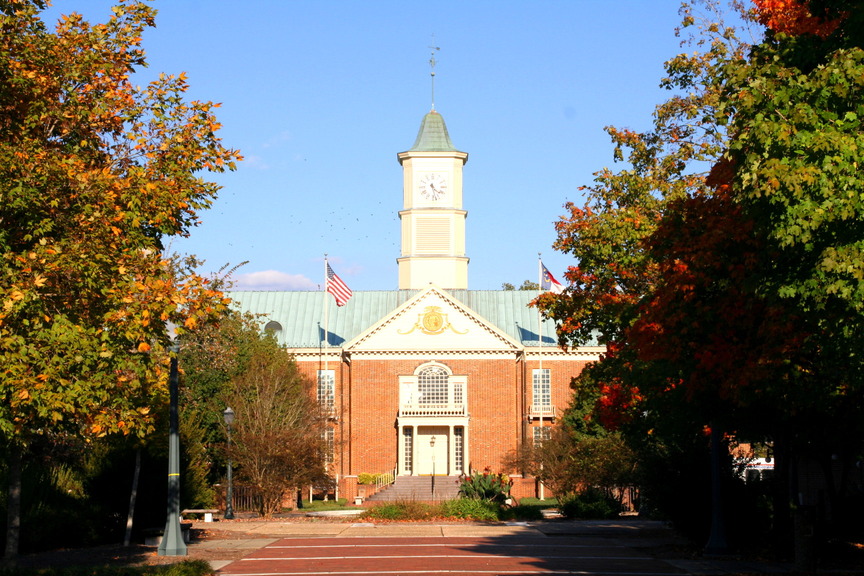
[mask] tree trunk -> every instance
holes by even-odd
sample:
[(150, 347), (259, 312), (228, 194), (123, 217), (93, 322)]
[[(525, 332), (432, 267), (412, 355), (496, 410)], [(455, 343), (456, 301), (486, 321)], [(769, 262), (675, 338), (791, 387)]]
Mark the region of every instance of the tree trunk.
[(131, 542), (131, 537), (133, 525), (133, 520), (137, 495), (141, 464), (141, 449), (140, 447), (136, 449), (136, 456), (134, 472), (127, 519), (127, 523), (124, 540), (124, 546), (129, 546)]
[(9, 445), (8, 478), (7, 517), (6, 543), (4, 555), (4, 563), (11, 564), (18, 558), (20, 534), (21, 518), (21, 493), (22, 471), (22, 447), (12, 440)]
[(779, 557), (788, 558), (794, 554), (794, 529), (792, 517), (792, 507), (797, 491), (797, 481), (794, 470), (789, 436), (784, 429), (776, 431), (773, 437), (774, 476), (772, 480), (773, 496), (773, 543), (775, 552)]

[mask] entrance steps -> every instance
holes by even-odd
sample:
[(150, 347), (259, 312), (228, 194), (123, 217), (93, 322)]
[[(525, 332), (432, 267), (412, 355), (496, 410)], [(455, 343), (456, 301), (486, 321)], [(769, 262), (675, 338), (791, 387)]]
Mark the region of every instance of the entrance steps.
[(460, 481), (458, 476), (434, 476), (434, 494), (433, 490), (433, 476), (397, 476), (393, 484), (370, 497), (366, 501), (373, 502), (416, 501), (439, 501), (457, 499)]

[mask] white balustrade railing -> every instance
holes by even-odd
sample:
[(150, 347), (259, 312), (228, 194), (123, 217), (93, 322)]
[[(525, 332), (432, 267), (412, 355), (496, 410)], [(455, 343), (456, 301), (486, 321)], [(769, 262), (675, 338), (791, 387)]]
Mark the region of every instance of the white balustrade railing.
[(557, 418), (557, 411), (555, 405), (541, 404), (537, 405), (531, 404), (529, 411), (529, 416), (533, 418)]
[(399, 415), (403, 417), (415, 416), (426, 417), (453, 416), (467, 416), (467, 408), (465, 404), (443, 404), (418, 403), (414, 404), (402, 404), (400, 407)]

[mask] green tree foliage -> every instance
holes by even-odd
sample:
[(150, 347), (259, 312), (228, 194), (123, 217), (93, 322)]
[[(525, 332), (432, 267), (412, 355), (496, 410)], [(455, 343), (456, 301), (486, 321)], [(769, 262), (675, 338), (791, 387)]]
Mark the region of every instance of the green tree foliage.
[[(645, 460), (673, 462), (678, 454), (693, 461), (691, 447), (707, 447), (706, 427), (711, 426), (741, 437), (773, 441), (783, 489), (792, 486), (789, 463), (805, 465), (807, 457), (821, 462), (829, 492), (828, 518), (835, 521), (850, 508), (839, 503), (837, 487), (848, 485), (848, 469), (862, 454), (862, 365), (860, 353), (864, 280), (864, 207), (860, 173), (862, 96), (864, 69), (861, 47), (862, 7), (851, 2), (757, 0), (753, 9), (740, 14), (768, 26), (765, 37), (750, 49), (735, 40), (734, 30), (717, 23), (705, 23), (696, 41), (704, 50), (670, 59), (664, 84), (680, 93), (656, 108), (654, 130), (640, 135), (610, 129), (619, 159), (626, 147), (631, 168), (619, 172), (601, 171), (588, 191), (588, 203), (558, 223), (559, 248), (580, 260), (565, 276), (571, 285), (565, 295), (546, 294), (537, 300), (543, 311), (560, 322), (559, 340), (566, 344), (582, 343), (595, 330), (608, 345), (604, 358), (584, 372), (581, 383), (599, 392), (594, 414), (608, 425), (623, 430)], [(776, 526), (781, 526), (793, 494), (775, 499)], [(697, 25), (690, 6), (684, 5), (684, 26)]]
[(310, 394), (313, 384), (300, 373), (295, 361), (278, 346), (274, 338), (268, 335), (257, 343), (251, 352), (247, 368), (232, 380), (233, 389), (228, 399), (236, 414), (230, 454), (237, 466), (239, 480), (254, 488), (260, 497), (262, 516), (268, 517), (280, 510), (284, 498), (291, 490), (311, 485), (328, 487), (331, 482), (326, 470), (327, 448), (323, 437), (326, 427), (326, 419)]
[(777, 418), (783, 425), (783, 439), (796, 466), (816, 461), (825, 475), (827, 504), (823, 512), (835, 530), (854, 526), (856, 509), (843, 492), (864, 452), (864, 361), (859, 351), (864, 329), (864, 184), (859, 167), (864, 159), (861, 119), (864, 115), (864, 8), (859, 3), (834, 0), (802, 1), (786, 5), (770, 0), (757, 1), (757, 17), (768, 26), (765, 41), (755, 47), (749, 60), (728, 68), (725, 95), (733, 112), (728, 128), (732, 136), (727, 156), (730, 167), (729, 188), (753, 224), (755, 235), (763, 241), (771, 260), (755, 271), (755, 293), (773, 305), (791, 308), (799, 323), (797, 348), (805, 357), (796, 357), (785, 390), (772, 390), (785, 404)]
[[(209, 485), (220, 481), (225, 461), (223, 450), (226, 439), (223, 411), (229, 406), (233, 388), (232, 381), (248, 369), (251, 355), (262, 339), (260, 328), (255, 320), (230, 309), (219, 318), (199, 326), (194, 333), (183, 339), (180, 349), (181, 389), (181, 436), (188, 468), (182, 485), (189, 507), (212, 507), (214, 502), (195, 501), (211, 492)], [(194, 472), (202, 489), (187, 492), (190, 472)]]
[(704, 191), (706, 170), (725, 148), (725, 130), (712, 117), (711, 112), (720, 103), (720, 90), (717, 84), (721, 66), (731, 59), (741, 59), (748, 46), (738, 40), (732, 27), (719, 23), (697, 22), (686, 4), (683, 9), (685, 25), (699, 25), (704, 34), (689, 40), (699, 50), (678, 55), (666, 63), (667, 76), (660, 84), (677, 94), (655, 108), (653, 129), (642, 133), (610, 126), (606, 128), (613, 142), (615, 162), (626, 161), (630, 167), (616, 172), (608, 167), (596, 172), (594, 182), (582, 187), (587, 199), (582, 206), (569, 202), (565, 206), (568, 214), (555, 223), (558, 236), (554, 248), (571, 255), (578, 261), (565, 272), (568, 287), (564, 296), (546, 292), (537, 299), (542, 312), (560, 322), (559, 340), (562, 345), (584, 344), (598, 337), (604, 343), (617, 341), (637, 316), (639, 304), (652, 290), (658, 274), (657, 266), (648, 253), (644, 241), (654, 230), (668, 201)]
[(551, 430), (550, 437), (540, 442), (524, 446), (505, 463), (510, 467), (522, 470), (540, 479), (555, 495), (559, 500), (570, 499), (587, 491), (604, 493), (604, 499), (618, 500), (617, 509), (621, 508), (622, 487), (631, 486), (637, 484), (636, 455), (621, 431), (608, 429), (602, 425), (594, 412), (599, 393), (596, 388), (583, 384), (575, 391), (570, 405), (559, 422)]
[(546, 441), (524, 448), (521, 466), (549, 487), (559, 500), (570, 498), (590, 490), (603, 492), (608, 498), (620, 499), (622, 492), (618, 489), (636, 484), (636, 463), (635, 454), (620, 431), (608, 431), (589, 417), (593, 402), (588, 403), (576, 396), (574, 402), (565, 414), (562, 422), (552, 428), (551, 435)]
[[(620, 442), (624, 438), (640, 459), (643, 478), (654, 477), (646, 467), (649, 462), (663, 468), (671, 462), (662, 455), (692, 453), (690, 445), (701, 440), (706, 418), (687, 404), (686, 387), (669, 387), (681, 380), (684, 374), (673, 365), (643, 357), (640, 349), (631, 344), (631, 332), (664, 277), (664, 271), (649, 242), (671, 205), (711, 193), (706, 183), (707, 171), (726, 148), (726, 130), (712, 115), (721, 102), (722, 67), (730, 61), (743, 59), (749, 47), (738, 40), (734, 30), (718, 17), (711, 21), (696, 20), (689, 5), (683, 6), (684, 28), (697, 27), (699, 32), (688, 40), (697, 50), (679, 55), (666, 62), (667, 77), (661, 83), (675, 94), (655, 109), (652, 129), (642, 133), (612, 127), (606, 128), (613, 141), (615, 160), (629, 165), (617, 172), (607, 167), (595, 173), (594, 183), (583, 188), (587, 199), (583, 206), (567, 203), (568, 214), (555, 224), (558, 234), (556, 249), (573, 255), (578, 262), (565, 273), (568, 286), (564, 294), (543, 293), (536, 301), (545, 315), (556, 320), (561, 345), (581, 345), (596, 337), (608, 347), (604, 358), (584, 371), (577, 382), (577, 400), (567, 424), (573, 431), (561, 430), (549, 447), (551, 462), (570, 462), (573, 446), (583, 439), (589, 442)], [(666, 475), (670, 481), (678, 479), (674, 489), (683, 494), (686, 485), (694, 485), (685, 472)], [(560, 482), (571, 485), (580, 479), (567, 477), (567, 466), (556, 465), (549, 470), (563, 469)], [(649, 389), (659, 389), (657, 405), (647, 406)], [(620, 431), (624, 436), (608, 438), (604, 429)], [(691, 512), (697, 507), (692, 501), (688, 506)]]
[(193, 272), (178, 278), (161, 252), (163, 237), (187, 234), (199, 211), (209, 206), (219, 187), (201, 178), (200, 172), (233, 168), (239, 154), (222, 146), (211, 102), (185, 101), (186, 77), (163, 75), (143, 88), (135, 87), (129, 75), (146, 64), (140, 34), (154, 23), (155, 11), (142, 2), (119, 3), (106, 23), (91, 25), (75, 14), (65, 17), (50, 31), (40, 18), (41, 1), (9, 0), (0, 4), (0, 263), (0, 433), (10, 456), (10, 520), (6, 554), (14, 557), (17, 545), (15, 478), (23, 453), (36, 434), (61, 433), (91, 437), (117, 433), (145, 435), (152, 427), (151, 405), (165, 393), (150, 348), (166, 339), (164, 323), (170, 319), (185, 330), (226, 306), (223, 296)]
[(526, 279), (518, 288), (514, 285), (510, 283), (502, 283), (502, 290), (509, 291), (519, 290), (522, 291), (539, 290), (539, 284)]
[[(180, 349), (181, 389), (181, 445), (184, 451), (183, 466), (183, 500), (188, 507), (209, 508), (215, 505), (216, 495), (211, 485), (222, 482), (226, 461), (225, 449), (227, 438), (222, 412), (229, 406), (234, 406), (235, 394), (235, 382), (251, 369), (253, 356), (262, 348), (273, 349), (275, 359), (279, 358), (275, 341), (261, 333), (259, 324), (254, 318), (229, 309), (218, 318), (198, 326), (196, 330), (183, 339)], [(230, 273), (218, 282), (230, 283)]]

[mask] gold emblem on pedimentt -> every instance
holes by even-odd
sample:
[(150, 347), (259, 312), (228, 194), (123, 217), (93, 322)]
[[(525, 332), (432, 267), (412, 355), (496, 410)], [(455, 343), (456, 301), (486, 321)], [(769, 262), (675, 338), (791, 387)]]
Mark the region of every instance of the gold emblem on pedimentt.
[(457, 334), (466, 334), (469, 330), (462, 331), (456, 330), (450, 323), (446, 314), (442, 313), (440, 306), (427, 306), (423, 313), (418, 314), (418, 320), (409, 330), (404, 332), (400, 330), (398, 332), (406, 335), (418, 330), (427, 335), (437, 335), (449, 330)]

